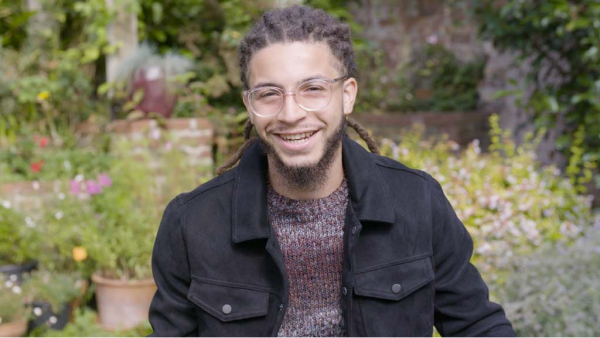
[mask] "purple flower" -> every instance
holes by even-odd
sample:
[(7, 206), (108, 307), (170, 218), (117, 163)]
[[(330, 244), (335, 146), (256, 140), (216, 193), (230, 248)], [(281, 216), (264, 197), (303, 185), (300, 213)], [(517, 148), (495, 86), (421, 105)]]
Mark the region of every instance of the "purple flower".
[(79, 182), (76, 180), (71, 180), (70, 183), (70, 188), (69, 192), (74, 195), (76, 195), (80, 193), (80, 189)]
[(98, 194), (102, 193), (102, 186), (95, 181), (91, 180), (88, 180), (84, 183), (86, 184), (87, 192), (87, 193), (91, 195)]
[(108, 174), (99, 174), (98, 177), (98, 182), (101, 187), (109, 187), (112, 185), (112, 181)]

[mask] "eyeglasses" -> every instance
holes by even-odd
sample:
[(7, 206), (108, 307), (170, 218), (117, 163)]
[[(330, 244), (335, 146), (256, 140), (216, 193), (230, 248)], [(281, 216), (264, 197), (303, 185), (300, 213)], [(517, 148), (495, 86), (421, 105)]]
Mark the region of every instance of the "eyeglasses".
[(268, 117), (276, 115), (281, 111), (284, 105), (284, 98), (288, 95), (293, 95), (295, 103), (306, 111), (317, 111), (326, 108), (330, 102), (332, 97), (332, 85), (338, 82), (347, 79), (347, 75), (332, 80), (326, 79), (317, 79), (309, 80), (300, 84), (291, 91), (285, 91), (281, 88), (270, 86), (259, 87), (248, 91), (243, 91), (251, 110), (254, 114), (261, 117)]

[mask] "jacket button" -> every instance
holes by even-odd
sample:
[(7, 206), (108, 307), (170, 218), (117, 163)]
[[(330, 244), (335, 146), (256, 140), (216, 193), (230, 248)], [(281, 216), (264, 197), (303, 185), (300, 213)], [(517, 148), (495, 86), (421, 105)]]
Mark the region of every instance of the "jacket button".
[(280, 304), (279, 309), (279, 311), (282, 311), (284, 308), (284, 304), (282, 304), (284, 303)]
[(227, 314), (231, 313), (232, 309), (232, 308), (229, 304), (225, 304), (222, 308), (222, 312), (225, 314)]
[(392, 287), (392, 289), (393, 293), (397, 293), (396, 294), (400, 292), (401, 290), (401, 285), (399, 284), (394, 284)]
[(342, 289), (342, 293), (345, 297), (347, 294), (347, 289), (348, 288), (344, 287)]
[(357, 227), (355, 226), (353, 226), (351, 230), (352, 235), (355, 235), (357, 230)]

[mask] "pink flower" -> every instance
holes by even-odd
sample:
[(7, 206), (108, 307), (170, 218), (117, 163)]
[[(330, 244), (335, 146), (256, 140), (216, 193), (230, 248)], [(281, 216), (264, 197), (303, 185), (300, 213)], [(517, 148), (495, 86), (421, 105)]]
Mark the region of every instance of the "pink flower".
[(102, 193), (102, 186), (95, 181), (91, 180), (88, 180), (84, 183), (86, 184), (87, 192), (87, 193), (91, 195), (98, 194)]
[(112, 185), (112, 181), (108, 174), (99, 174), (98, 177), (98, 184), (102, 187), (109, 187)]
[(71, 180), (70, 183), (70, 188), (69, 192), (72, 194), (76, 195), (80, 193), (80, 189), (79, 182), (76, 180)]
[(167, 142), (166, 144), (165, 142), (165, 148), (167, 151), (171, 151), (172, 149), (172, 144), (171, 142)]

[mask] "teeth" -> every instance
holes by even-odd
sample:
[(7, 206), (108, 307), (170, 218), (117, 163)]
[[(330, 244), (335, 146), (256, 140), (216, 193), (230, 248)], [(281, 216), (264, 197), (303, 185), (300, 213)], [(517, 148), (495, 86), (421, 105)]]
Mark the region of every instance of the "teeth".
[(286, 141), (295, 142), (297, 142), (301, 140), (306, 139), (310, 137), (315, 133), (313, 132), (308, 132), (306, 133), (285, 135), (280, 135), (280, 137)]

